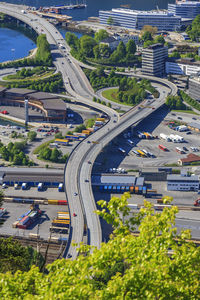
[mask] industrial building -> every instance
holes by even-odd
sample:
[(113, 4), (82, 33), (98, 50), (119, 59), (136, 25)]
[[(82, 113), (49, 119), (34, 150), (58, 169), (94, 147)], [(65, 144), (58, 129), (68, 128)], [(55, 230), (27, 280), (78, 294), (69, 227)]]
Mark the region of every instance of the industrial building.
[(0, 105), (23, 107), (24, 107), (24, 100), (28, 98), (28, 108), (41, 112), (43, 116), (37, 116), (37, 121), (57, 121), (66, 122), (66, 106), (65, 102), (61, 99), (48, 93), (40, 92), (33, 90), (17, 88), (6, 89), (4, 88), (0, 90)]
[(199, 156), (195, 154), (192, 153), (188, 154), (186, 158), (182, 158), (178, 160), (178, 164), (182, 166), (187, 165), (189, 165), (194, 162), (200, 162), (200, 156)]
[(168, 3), (168, 12), (173, 14), (182, 18), (189, 18), (193, 19), (198, 15), (200, 14), (200, 2), (194, 1), (176, 1), (176, 3), (174, 4)]
[(176, 59), (172, 58), (168, 58), (165, 64), (166, 66), (166, 73), (169, 74), (188, 75), (188, 76), (192, 75), (196, 75), (199, 71), (200, 73), (200, 62), (198, 61), (196, 61), (192, 58)]
[(194, 99), (198, 101), (200, 101), (200, 77), (196, 76), (196, 77), (189, 78), (189, 96)]
[(171, 174), (167, 176), (167, 190), (170, 191), (198, 191), (199, 189), (199, 180), (198, 176), (190, 176), (172, 175)]
[(142, 54), (142, 73), (146, 75), (161, 77), (163, 77), (165, 73), (165, 62), (168, 56), (168, 49), (161, 44), (155, 44), (143, 49)]
[(161, 11), (144, 11), (134, 10), (122, 8), (117, 8), (110, 11), (99, 11), (100, 24), (108, 25), (108, 19), (112, 17), (113, 25), (138, 30), (140, 30), (146, 25), (157, 27), (158, 31), (176, 31), (180, 27), (181, 23), (181, 17), (175, 15), (167, 12)]
[(1, 167), (0, 170), (0, 184), (5, 184), (10, 186), (11, 185), (12, 186), (17, 183), (21, 186), (23, 183), (27, 183), (29, 187), (33, 186), (37, 186), (39, 183), (43, 183), (45, 187), (58, 187), (59, 184), (64, 182), (64, 174), (63, 170), (53, 170), (41, 168), (17, 168), (5, 167)]
[(144, 178), (142, 177), (137, 177), (130, 175), (122, 174), (124, 175), (111, 174), (113, 175), (107, 174), (94, 174), (96, 175), (92, 175), (92, 185), (97, 188), (102, 192), (119, 193), (129, 192), (138, 194), (142, 194), (145, 195), (147, 191), (146, 186), (144, 186)]

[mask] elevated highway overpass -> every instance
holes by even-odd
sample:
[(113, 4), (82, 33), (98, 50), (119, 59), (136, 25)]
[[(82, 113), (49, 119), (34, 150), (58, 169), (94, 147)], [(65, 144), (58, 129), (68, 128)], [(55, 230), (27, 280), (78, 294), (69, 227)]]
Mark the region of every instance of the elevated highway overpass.
[[(151, 106), (145, 107), (138, 106), (130, 110), (120, 118), (116, 112), (109, 108), (92, 101), (93, 91), (88, 81), (78, 63), (69, 54), (70, 49), (56, 28), (46, 20), (34, 15), (29, 12), (23, 14), (20, 7), (15, 5), (0, 3), (0, 11), (6, 14), (16, 18), (24, 22), (30, 26), (40, 34), (42, 33), (46, 34), (48, 42), (51, 44), (53, 61), (58, 70), (62, 75), (66, 90), (69, 94), (79, 101), (102, 111), (108, 115), (109, 119), (108, 123), (78, 145), (71, 154), (65, 166), (65, 190), (71, 214), (76, 211), (77, 216), (71, 218), (71, 227), (70, 242), (73, 241), (78, 245), (83, 241), (84, 229), (85, 224), (88, 230), (89, 244), (99, 248), (102, 240), (101, 228), (99, 218), (94, 212), (96, 208), (95, 200), (93, 194), (91, 184), (91, 173), (93, 164), (97, 156), (108, 143), (126, 129), (132, 125), (137, 123), (142, 120), (154, 111), (163, 105), (165, 101), (166, 94), (162, 93), (159, 99), (153, 101), (154, 110)], [(147, 78), (156, 82), (169, 88), (171, 94), (175, 95), (177, 91), (176, 86), (166, 80), (157, 78)], [(70, 243), (65, 253), (70, 253), (73, 259), (77, 258), (78, 253), (77, 249)], [(66, 49), (60, 49), (58, 43), (63, 44)], [(97, 140), (98, 144), (90, 143)]]

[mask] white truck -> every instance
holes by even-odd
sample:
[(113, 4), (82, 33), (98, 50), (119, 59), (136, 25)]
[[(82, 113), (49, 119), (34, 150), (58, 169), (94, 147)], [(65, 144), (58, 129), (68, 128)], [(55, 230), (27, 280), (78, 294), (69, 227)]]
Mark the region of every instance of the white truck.
[(184, 138), (178, 135), (175, 135), (175, 137), (178, 138), (176, 139), (180, 141), (178, 142), (184, 142)]
[(160, 138), (168, 142), (171, 141), (171, 138), (167, 135), (163, 133), (161, 133), (160, 136)]

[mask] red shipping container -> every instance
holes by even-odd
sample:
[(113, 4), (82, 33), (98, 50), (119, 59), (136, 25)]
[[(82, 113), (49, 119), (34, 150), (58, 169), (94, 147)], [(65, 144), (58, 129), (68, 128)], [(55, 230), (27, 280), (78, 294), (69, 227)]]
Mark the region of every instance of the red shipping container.
[(67, 205), (67, 201), (65, 200), (58, 200), (58, 205)]

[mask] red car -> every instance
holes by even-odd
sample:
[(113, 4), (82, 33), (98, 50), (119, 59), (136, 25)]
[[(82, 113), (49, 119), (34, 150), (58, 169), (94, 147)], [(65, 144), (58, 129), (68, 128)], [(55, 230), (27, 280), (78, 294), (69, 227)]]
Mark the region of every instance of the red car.
[(197, 199), (196, 201), (195, 199), (194, 206), (200, 206), (200, 199)]

